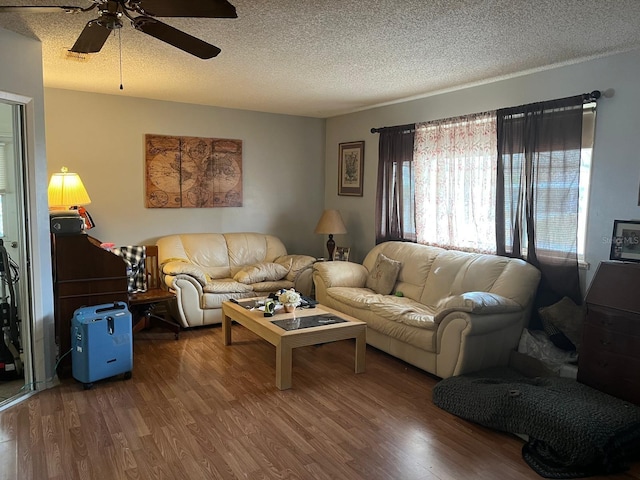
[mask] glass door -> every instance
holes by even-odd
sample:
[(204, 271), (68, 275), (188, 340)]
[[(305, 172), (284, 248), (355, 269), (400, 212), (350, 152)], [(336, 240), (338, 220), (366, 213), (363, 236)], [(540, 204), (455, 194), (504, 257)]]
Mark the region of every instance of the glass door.
[(4, 103), (0, 99), (0, 323), (2, 330), (0, 337), (0, 408), (32, 390), (33, 376), (32, 372), (30, 323), (30, 308), (31, 288), (28, 272), (28, 242), (26, 236), (28, 220), (26, 181), (26, 164), (23, 145), (24, 119), (23, 105)]

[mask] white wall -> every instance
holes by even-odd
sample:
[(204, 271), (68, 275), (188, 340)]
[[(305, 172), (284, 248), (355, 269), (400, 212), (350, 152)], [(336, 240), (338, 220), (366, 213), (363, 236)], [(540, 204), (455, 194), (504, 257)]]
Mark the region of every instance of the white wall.
[[(585, 277), (588, 285), (600, 261), (607, 260), (614, 219), (640, 218), (638, 195), (640, 183), (640, 96), (637, 80), (640, 76), (640, 50), (636, 50), (474, 87), (328, 119), (326, 129), (325, 202), (326, 208), (339, 208), (347, 224), (348, 234), (336, 240), (339, 245), (351, 246), (354, 261), (360, 261), (375, 242), (375, 203), (378, 151), (378, 135), (370, 133), (370, 128), (420, 122), (575, 95), (596, 90), (615, 89), (613, 98), (601, 98), (598, 102), (586, 249), (586, 259), (591, 265)], [(365, 140), (364, 197), (342, 197), (337, 195), (337, 159), (339, 142)]]
[[(55, 358), (55, 343), (53, 313), (53, 301), (47, 196), (46, 192), (48, 179), (46, 173), (44, 114), (44, 106), (42, 82), (42, 61), (41, 44), (37, 41), (0, 28), (0, 63), (2, 70), (0, 77), (0, 98), (25, 105), (27, 126), (26, 142), (28, 197), (29, 195), (30, 236), (31, 270), (37, 274), (32, 280), (33, 306), (31, 330), (35, 373), (35, 380), (41, 382), (52, 375)], [(26, 272), (22, 278), (26, 281)], [(44, 386), (38, 382), (37, 387)]]
[[(45, 89), (48, 168), (49, 176), (64, 166), (80, 175), (92, 201), (87, 207), (97, 227), (88, 233), (101, 240), (122, 245), (152, 243), (160, 236), (174, 233), (193, 232), (230, 232), (253, 231), (274, 234), (281, 238), (291, 253), (322, 254), (323, 240), (312, 232), (322, 212), (324, 197), (324, 162), (325, 120), (245, 111), (55, 89)], [(204, 208), (150, 209), (144, 208), (144, 135), (153, 134), (241, 139), (243, 143), (243, 206), (235, 208)]]

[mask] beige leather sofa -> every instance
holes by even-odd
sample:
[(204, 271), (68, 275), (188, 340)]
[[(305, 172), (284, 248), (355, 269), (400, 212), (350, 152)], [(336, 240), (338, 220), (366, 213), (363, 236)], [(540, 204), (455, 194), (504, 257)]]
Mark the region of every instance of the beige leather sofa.
[[(324, 262), (315, 264), (313, 274), (316, 298), (321, 303), (367, 322), (367, 343), (437, 376), (445, 378), (508, 363), (510, 352), (517, 347), (521, 333), (528, 320), (540, 276), (539, 271), (524, 261), (491, 255), (474, 254), (403, 242), (387, 242), (375, 246), (367, 255), (362, 265), (348, 262)], [(399, 269), (396, 278), (392, 267)]]
[(166, 285), (177, 294), (176, 314), (184, 328), (219, 323), (222, 319), (221, 303), (225, 300), (267, 295), (282, 288), (293, 288), (306, 295), (310, 295), (312, 283), (312, 268), (315, 258), (307, 255), (289, 255), (282, 241), (275, 236), (258, 233), (195, 233), (191, 234), (179, 234), (162, 237), (156, 242), (158, 249), (158, 259)]

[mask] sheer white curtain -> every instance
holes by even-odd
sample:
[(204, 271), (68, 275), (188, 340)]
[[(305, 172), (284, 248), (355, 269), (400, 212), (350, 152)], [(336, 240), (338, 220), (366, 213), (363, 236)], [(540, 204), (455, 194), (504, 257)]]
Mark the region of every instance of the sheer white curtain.
[(418, 243), (483, 253), (496, 253), (495, 203), (497, 160), (496, 112), (485, 112), (476, 114), (417, 124), (414, 148), (416, 215), (416, 230)]

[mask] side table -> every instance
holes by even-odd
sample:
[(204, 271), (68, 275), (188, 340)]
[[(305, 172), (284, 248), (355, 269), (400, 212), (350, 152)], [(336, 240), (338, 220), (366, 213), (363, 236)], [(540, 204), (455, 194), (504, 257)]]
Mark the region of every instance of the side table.
[[(132, 315), (133, 326), (132, 331), (135, 333), (152, 326), (159, 326), (168, 329), (174, 333), (177, 341), (181, 329), (179, 324), (172, 318), (170, 304), (176, 301), (176, 294), (163, 286), (162, 279), (162, 275), (158, 263), (158, 249), (156, 245), (147, 245), (145, 248), (145, 262), (144, 266), (147, 279), (147, 290), (143, 292), (129, 293), (128, 300), (129, 305)], [(164, 316), (160, 316), (153, 311), (159, 307), (163, 312)]]
[[(133, 323), (132, 332), (135, 333), (147, 328), (154, 326), (165, 328), (173, 332), (176, 340), (179, 338), (180, 326), (177, 322), (173, 321), (170, 311), (170, 302), (175, 301), (176, 297), (174, 292), (158, 288), (150, 289), (145, 292), (133, 293), (129, 295), (129, 305), (132, 315)], [(164, 316), (160, 316), (154, 312), (158, 306), (163, 310)]]

